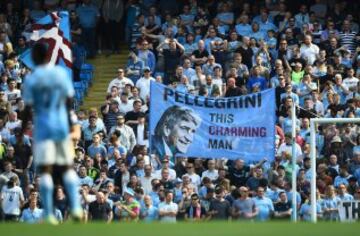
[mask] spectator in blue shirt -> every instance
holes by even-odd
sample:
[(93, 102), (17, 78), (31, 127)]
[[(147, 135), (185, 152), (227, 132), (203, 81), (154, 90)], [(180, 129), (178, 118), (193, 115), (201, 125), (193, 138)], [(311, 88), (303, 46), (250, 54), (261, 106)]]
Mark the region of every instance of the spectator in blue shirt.
[(137, 55), (140, 60), (143, 61), (145, 67), (149, 67), (152, 73), (154, 73), (155, 72), (156, 60), (154, 53), (150, 50), (149, 49), (149, 44), (147, 40), (143, 40), (141, 43), (141, 48), (138, 50)]
[(324, 219), (327, 220), (333, 221), (338, 220), (339, 216), (338, 211), (338, 201), (339, 199), (337, 198), (334, 186), (330, 185), (326, 187), (325, 194), (326, 195), (322, 202), (322, 210), (324, 214)]
[(99, 153), (100, 153), (101, 157), (105, 159), (107, 156), (107, 151), (105, 147), (100, 142), (100, 135), (97, 133), (93, 135), (93, 143), (87, 148), (87, 152), (88, 154), (91, 158), (95, 158), (96, 154)]
[(268, 198), (264, 196), (264, 188), (262, 187), (258, 187), (257, 192), (257, 196), (253, 198), (255, 205), (258, 210), (257, 220), (260, 221), (265, 221), (270, 219), (274, 211), (274, 206), (272, 201)]
[(259, 23), (255, 22), (253, 22), (251, 26), (251, 30), (250, 34), (252, 38), (255, 38), (257, 42), (258, 42), (263, 39), (264, 39), (266, 35), (266, 31), (265, 33), (262, 31), (260, 29)]
[(260, 31), (266, 34), (268, 30), (275, 30), (273, 31), (277, 32), (277, 28), (269, 19), (268, 12), (265, 10), (261, 12), (261, 18), (259, 22), (258, 22), (260, 27)]
[(139, 79), (140, 79), (142, 72), (144, 68), (144, 62), (140, 60), (134, 52), (130, 52), (129, 54), (129, 58), (126, 69), (126, 74), (128, 78), (132, 80), (135, 85), (137, 81)]
[(141, 207), (140, 212), (140, 218), (142, 219), (146, 222), (152, 222), (158, 220), (159, 215), (158, 208), (154, 206), (153, 206), (151, 197), (149, 195), (145, 195), (144, 198), (144, 205)]
[(33, 6), (31, 11), (30, 12), (30, 16), (34, 23), (35, 22), (36, 22), (45, 16), (46, 16), (46, 14), (44, 10), (43, 12), (41, 5), (41, 1), (37, 0), (33, 2)]
[(224, 2), (221, 7), (220, 10), (221, 11), (217, 14), (216, 18), (218, 18), (220, 22), (220, 26), (224, 26), (225, 32), (225, 33), (229, 32), (230, 27), (234, 22), (234, 13), (230, 10), (229, 5), (228, 3)]
[(238, 35), (243, 36), (251, 37), (250, 36), (252, 31), (251, 26), (249, 23), (249, 19), (248, 15), (244, 14), (239, 17), (239, 21), (237, 25), (236, 23), (235, 29)]
[(126, 6), (126, 19), (125, 34), (125, 38), (126, 42), (130, 43), (131, 37), (132, 27), (135, 22), (137, 17), (140, 13), (140, 7), (136, 0), (130, 0)]
[[(308, 195), (305, 196), (305, 201), (301, 206), (299, 210), (299, 214), (301, 219), (305, 221), (310, 222), (311, 220), (311, 207), (310, 196)], [(316, 207), (316, 209), (318, 220), (322, 215), (321, 205), (318, 197), (317, 196)], [(318, 191), (317, 189), (317, 195), (319, 196)]]
[(29, 203), (29, 207), (24, 210), (23, 210), (22, 214), (20, 218), (20, 222), (31, 223), (29, 224), (39, 223), (42, 221), (43, 215), (43, 210), (38, 208), (37, 203), (37, 199), (35, 198), (36, 199), (31, 199), (31, 201)]
[(248, 92), (254, 91), (253, 90), (254, 87), (259, 87), (261, 91), (266, 89), (267, 87), (267, 82), (265, 78), (261, 76), (260, 75), (261, 72), (259, 66), (255, 66), (253, 69), (253, 77), (252, 75), (247, 83), (247, 86)]
[(340, 184), (338, 188), (338, 193), (339, 193), (337, 197), (338, 197), (339, 201), (353, 201), (354, 199), (354, 198), (351, 194), (347, 193), (347, 188), (345, 184)]
[(348, 186), (348, 179), (353, 176), (349, 174), (347, 170), (348, 168), (348, 166), (347, 165), (343, 165), (341, 166), (340, 167), (339, 174), (334, 180), (334, 185), (335, 187), (339, 187), (342, 184), (346, 186)]
[(97, 22), (100, 16), (100, 14), (98, 8), (94, 5), (92, 5), (90, 0), (83, 0), (83, 4), (76, 9), (76, 12), (78, 16), (80, 25), (81, 25), (82, 29), (82, 42), (90, 58), (95, 56), (96, 52), (95, 51), (96, 28)]

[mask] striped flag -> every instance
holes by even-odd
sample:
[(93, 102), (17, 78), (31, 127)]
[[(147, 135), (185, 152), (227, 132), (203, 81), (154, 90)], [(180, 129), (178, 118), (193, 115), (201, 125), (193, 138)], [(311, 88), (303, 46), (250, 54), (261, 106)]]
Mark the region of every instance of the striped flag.
[[(44, 43), (48, 45), (48, 55), (50, 59), (49, 63), (55, 65), (60, 65), (67, 69), (70, 74), (72, 73), (72, 57), (71, 46), (69, 14), (65, 10), (60, 12), (54, 12), (47, 15), (32, 25), (32, 33), (30, 37), (31, 43), (40, 42)], [(20, 55), (20, 60), (28, 67), (32, 69), (34, 65), (31, 58), (31, 48)]]

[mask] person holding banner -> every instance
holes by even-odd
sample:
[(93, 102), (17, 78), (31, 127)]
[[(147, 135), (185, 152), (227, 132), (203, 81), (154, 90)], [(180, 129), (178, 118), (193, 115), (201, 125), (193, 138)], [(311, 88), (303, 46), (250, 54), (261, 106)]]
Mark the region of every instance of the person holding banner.
[(323, 215), (325, 220), (331, 221), (335, 221), (339, 218), (337, 205), (339, 200), (337, 196), (336, 195), (335, 189), (333, 185), (328, 185), (325, 191), (325, 198), (323, 199), (322, 206)]
[(199, 117), (191, 110), (187, 108), (183, 108), (178, 106), (171, 106), (163, 113), (155, 128), (155, 134), (152, 138), (152, 149), (162, 160), (165, 156), (174, 157), (178, 153), (186, 154), (189, 147), (193, 141), (196, 130), (200, 125), (201, 121)]
[(347, 188), (345, 184), (340, 184), (338, 188), (338, 194), (337, 199), (338, 197), (339, 201), (350, 201), (354, 200), (354, 197), (348, 193), (347, 192)]

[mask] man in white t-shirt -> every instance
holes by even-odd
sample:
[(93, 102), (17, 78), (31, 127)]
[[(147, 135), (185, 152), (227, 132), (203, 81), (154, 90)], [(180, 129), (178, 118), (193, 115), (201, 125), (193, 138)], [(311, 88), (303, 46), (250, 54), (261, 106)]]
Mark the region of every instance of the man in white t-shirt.
[(8, 83), (8, 90), (6, 91), (5, 92), (7, 99), (7, 101), (9, 101), (13, 107), (12, 106), (13, 110), (17, 109), (16, 100), (21, 97), (21, 90), (17, 89), (17, 84), (15, 80), (14, 79), (10, 79)]
[(176, 222), (176, 217), (178, 210), (178, 206), (177, 204), (173, 202), (173, 194), (171, 191), (167, 191), (165, 194), (165, 201), (161, 202), (158, 207), (159, 211), (159, 215), (160, 219), (161, 222), (174, 223)]
[(319, 48), (317, 45), (313, 44), (312, 43), (312, 36), (310, 35), (306, 35), (304, 38), (304, 45), (303, 43), (300, 49), (301, 57), (306, 60), (308, 64), (313, 65), (319, 53)]
[(207, 164), (208, 166), (208, 170), (204, 171), (202, 174), (201, 180), (202, 179), (205, 177), (211, 178), (210, 179), (211, 181), (215, 181), (218, 177), (218, 171), (215, 167), (215, 160), (209, 160)]
[(110, 93), (113, 86), (115, 86), (119, 88), (119, 93), (121, 94), (123, 91), (127, 83), (128, 84), (132, 84), (130, 85), (134, 86), (134, 83), (128, 78), (124, 76), (124, 70), (120, 68), (118, 70), (118, 77), (114, 79), (110, 82), (108, 86), (107, 93)]
[(14, 110), (13, 112), (10, 112), (9, 117), (9, 119), (6, 124), (5, 127), (6, 128), (12, 133), (13, 130), (18, 127), (21, 127), (22, 122), (18, 118), (17, 114)]
[(355, 77), (354, 76), (355, 73), (353, 68), (349, 68), (347, 72), (347, 78), (344, 79), (342, 83), (342, 85), (343, 85), (349, 90), (356, 89), (357, 85), (359, 81), (359, 79)]
[(143, 77), (142, 77), (136, 82), (136, 86), (140, 91), (140, 98), (144, 100), (142, 101), (146, 101), (146, 98), (150, 96), (150, 82), (155, 80), (151, 75), (151, 71), (149, 67), (145, 67), (144, 69), (144, 73)]
[(134, 100), (129, 100), (128, 98), (129, 94), (126, 92), (122, 92), (120, 97), (119, 110), (120, 112), (124, 114), (128, 113), (128, 112), (133, 110), (133, 106)]
[(192, 163), (188, 163), (186, 166), (186, 168), (187, 174), (185, 174), (187, 177), (188, 175), (191, 180), (191, 183), (197, 187), (199, 187), (201, 183), (201, 179), (200, 176), (195, 173), (194, 164)]
[[(291, 135), (292, 134), (289, 133), (285, 134), (285, 142), (281, 144), (277, 151), (277, 156), (279, 156), (283, 157), (284, 155), (287, 156), (291, 155), (292, 151)], [(297, 159), (298, 160), (302, 160), (303, 154), (300, 146), (298, 145), (300, 144), (295, 143), (295, 155)]]
[(144, 194), (147, 195), (152, 191), (152, 186), (151, 181), (155, 178), (153, 173), (152, 172), (152, 168), (150, 164), (144, 166), (144, 176), (140, 177), (140, 181), (141, 185), (142, 186), (144, 190)]
[(16, 176), (12, 176), (14, 177), (11, 177), (8, 183), (2, 189), (0, 199), (2, 209), (4, 214), (5, 220), (6, 221), (18, 221), (21, 213), (21, 208), (24, 203), (24, 198), (22, 189), (18, 186), (17, 185), (19, 181), (18, 177)]

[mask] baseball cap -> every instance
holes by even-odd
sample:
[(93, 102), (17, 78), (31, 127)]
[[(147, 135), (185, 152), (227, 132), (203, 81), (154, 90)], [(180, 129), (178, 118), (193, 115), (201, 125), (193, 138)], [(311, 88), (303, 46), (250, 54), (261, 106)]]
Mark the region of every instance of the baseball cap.
[(147, 66), (143, 68), (144, 73), (145, 72), (147, 72), (151, 71), (150, 67)]
[(331, 141), (331, 143), (341, 143), (342, 141), (340, 137), (341, 136), (334, 136)]
[(135, 192), (130, 188), (126, 188), (124, 192), (124, 194), (127, 194), (133, 197), (135, 196)]

